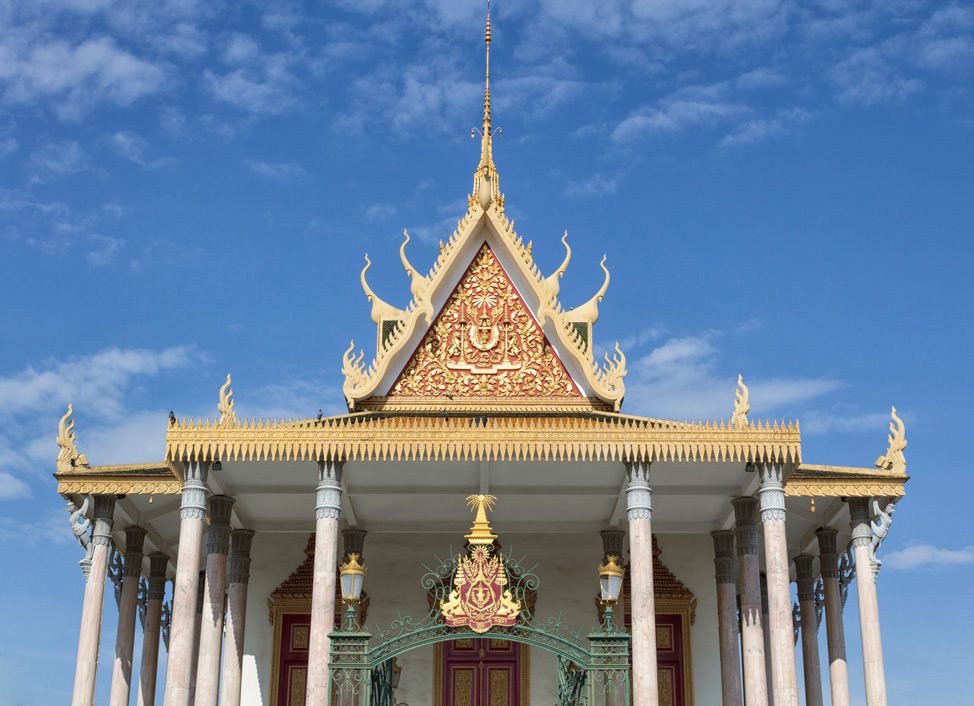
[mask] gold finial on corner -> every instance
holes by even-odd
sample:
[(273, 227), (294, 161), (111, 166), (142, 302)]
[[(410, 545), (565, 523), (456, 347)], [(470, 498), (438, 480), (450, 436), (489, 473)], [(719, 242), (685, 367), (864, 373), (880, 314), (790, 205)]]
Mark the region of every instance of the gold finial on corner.
[(486, 516), (486, 509), (492, 509), (497, 497), (490, 495), (481, 495), (472, 495), (467, 498), (467, 503), (469, 507), (476, 508), (476, 516), (473, 524), (471, 528), (471, 533), (465, 536), (465, 537), (471, 545), (483, 544), (487, 545), (492, 544), (497, 537), (492, 531)]
[(490, 11), (488, 0), (485, 35), (486, 55), (485, 90), (483, 120), (481, 129), (474, 128), (471, 132), (471, 137), (478, 133), (481, 135), (481, 158), (475, 174), (473, 192), (481, 206), (485, 211), (499, 191), (498, 176), (492, 158), (492, 137), (494, 133), (501, 135), (503, 130), (491, 128), (491, 116), (489, 82), (489, 55), (491, 40)]

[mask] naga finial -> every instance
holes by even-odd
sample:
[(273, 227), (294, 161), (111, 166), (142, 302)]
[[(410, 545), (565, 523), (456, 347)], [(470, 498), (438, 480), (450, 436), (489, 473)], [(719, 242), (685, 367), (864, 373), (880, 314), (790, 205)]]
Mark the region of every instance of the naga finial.
[(889, 425), (890, 433), (888, 437), (889, 445), (886, 453), (878, 458), (874, 464), (878, 468), (891, 471), (897, 474), (906, 474), (906, 460), (903, 452), (907, 445), (905, 434), (905, 426), (903, 422), (897, 415), (895, 406), (893, 406), (891, 414), (892, 420)]
[(543, 280), (541, 284), (541, 288), (544, 293), (547, 300), (545, 304), (553, 307), (560, 291), (560, 285), (559, 280), (564, 274), (570, 262), (572, 253), (571, 249), (567, 242), (567, 229), (561, 240), (566, 249), (566, 256), (563, 262), (553, 274)]
[(366, 265), (363, 269), (360, 277), (362, 286), (367, 296), (368, 300), (372, 303), (371, 316), (374, 323), (379, 324), (383, 321), (402, 321), (405, 317), (405, 312), (385, 302), (376, 295), (367, 283), (365, 275), (371, 265), (368, 255), (365, 254)]
[(404, 233), (405, 238), (400, 248), (400, 255), (402, 263), (407, 273), (411, 278), (411, 292), (414, 300), (418, 308), (424, 315), (428, 323), (432, 322), (435, 313), (433, 310), (432, 303), (427, 300), (431, 283), (428, 276), (420, 275), (418, 271), (411, 265), (405, 254), (405, 247), (410, 241), (410, 236), (405, 228)]
[(600, 265), (605, 274), (604, 284), (593, 298), (584, 304), (576, 308), (572, 309), (569, 313), (570, 320), (574, 322), (582, 322), (594, 325), (598, 319), (598, 305), (602, 300), (607, 290), (610, 279), (610, 275), (608, 270), (605, 265), (606, 257), (604, 254)]
[(747, 414), (750, 408), (749, 403), (749, 392), (748, 388), (743, 382), (742, 375), (739, 373), (738, 382), (738, 388), (735, 395), (735, 406), (733, 415), (731, 421), (731, 426), (735, 428), (743, 428), (748, 426)]
[(220, 424), (233, 424), (236, 420), (236, 416), (234, 410), (234, 401), (232, 400), (233, 390), (229, 387), (231, 384), (231, 375), (228, 373), (226, 381), (220, 388), (220, 400), (218, 404), (218, 409), (221, 413)]
[(76, 443), (76, 435), (73, 429), (75, 423), (73, 419), (73, 405), (69, 403), (67, 413), (60, 419), (58, 436), (56, 441), (60, 449), (57, 459), (57, 466), (58, 472), (70, 471), (73, 467), (88, 467), (89, 463), (86, 454), (79, 454)]

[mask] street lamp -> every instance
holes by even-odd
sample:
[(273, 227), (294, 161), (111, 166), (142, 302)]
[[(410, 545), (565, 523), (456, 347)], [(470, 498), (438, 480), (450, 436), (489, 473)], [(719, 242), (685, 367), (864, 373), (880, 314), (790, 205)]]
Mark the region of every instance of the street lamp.
[(358, 562), (359, 554), (350, 552), (348, 561), (340, 566), (340, 580), (343, 601), (347, 603), (345, 629), (353, 630), (357, 627), (356, 614), (354, 604), (360, 601), (364, 578), (367, 568)]
[(603, 617), (603, 630), (609, 633), (613, 628), (614, 606), (618, 601), (621, 590), (624, 575), (624, 571), (616, 562), (619, 557), (615, 555), (607, 555), (605, 564), (599, 566), (601, 601), (605, 607)]

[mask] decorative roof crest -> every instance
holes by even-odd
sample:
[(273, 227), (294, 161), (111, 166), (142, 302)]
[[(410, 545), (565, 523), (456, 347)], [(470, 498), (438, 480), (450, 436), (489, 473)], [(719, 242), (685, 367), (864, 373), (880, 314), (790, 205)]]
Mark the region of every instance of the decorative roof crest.
[(220, 388), (220, 400), (218, 404), (218, 409), (221, 415), (219, 425), (235, 424), (236, 420), (236, 416), (234, 410), (234, 401), (232, 400), (233, 390), (229, 387), (231, 384), (231, 375), (228, 373), (226, 381)]
[(738, 382), (738, 388), (736, 395), (734, 412), (731, 421), (731, 426), (737, 428), (746, 428), (748, 425), (747, 414), (750, 408), (749, 401), (749, 392), (748, 388), (743, 382), (742, 375), (739, 373)]
[(897, 415), (895, 406), (893, 406), (891, 414), (892, 420), (889, 425), (890, 433), (888, 437), (889, 446), (885, 454), (876, 459), (875, 466), (878, 468), (891, 471), (897, 474), (906, 474), (906, 461), (903, 451), (907, 445), (905, 434), (905, 426), (903, 422)]
[(489, 82), (489, 55), (491, 40), (491, 34), (489, 4), (488, 0), (488, 6), (485, 35), (486, 53), (486, 65), (484, 107), (482, 127), (471, 129), (471, 137), (478, 133), (481, 135), (481, 158), (474, 176), (473, 194), (470, 198), (471, 206), (474, 198), (485, 212), (495, 198), (503, 211), (503, 197), (500, 196), (498, 175), (492, 159), (492, 138), (495, 132), (499, 137), (502, 133), (501, 129), (491, 129), (491, 116)]
[(496, 501), (496, 496), (480, 494), (468, 496), (467, 501), (468, 507), (475, 508), (476, 514), (474, 522), (471, 528), (471, 533), (465, 536), (469, 543), (473, 545), (480, 544), (492, 544), (497, 537), (492, 531), (486, 516), (486, 510), (491, 510)]
[(56, 440), (60, 449), (57, 459), (57, 472), (66, 472), (75, 467), (89, 467), (89, 462), (85, 453), (79, 454), (76, 443), (76, 435), (73, 430), (75, 422), (72, 417), (73, 413), (73, 405), (69, 403), (67, 413), (60, 419), (58, 436)]

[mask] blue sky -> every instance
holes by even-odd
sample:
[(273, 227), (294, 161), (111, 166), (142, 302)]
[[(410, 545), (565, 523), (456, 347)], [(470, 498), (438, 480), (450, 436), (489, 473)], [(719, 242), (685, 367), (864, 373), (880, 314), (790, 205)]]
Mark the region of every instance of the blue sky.
[[(974, 488), (966, 461), (970, 432), (974, 202), (974, 10), (965, 3), (714, 0), (497, 2), (493, 5), (492, 92), (495, 125), (504, 128), (493, 149), (509, 214), (546, 272), (561, 263), (560, 233), (567, 228), (574, 255), (560, 298), (570, 306), (587, 300), (603, 281), (598, 262), (604, 252), (613, 278), (594, 334), (598, 345), (620, 342), (630, 362), (624, 411), (657, 417), (730, 417), (738, 372), (750, 383), (752, 416), (801, 420), (805, 462), (868, 466), (885, 448), (890, 405), (896, 405), (907, 425), (910, 483), (886, 543), (879, 587), (891, 703), (964, 703), (974, 687), (970, 670), (974, 544), (967, 507)], [(340, 359), (351, 338), (367, 347), (375, 333), (358, 279), (365, 251), (372, 257), (370, 281), (381, 298), (402, 307), (410, 294), (396, 251), (408, 227), (412, 262), (431, 262), (463, 213), (480, 151), (469, 135), (481, 111), (483, 3), (454, 0), (309, 3), (74, 0), (0, 1), (0, 249), (0, 543), (6, 568), (0, 587), (0, 688), (18, 706), (69, 703), (83, 586), (67, 518), (53, 480), (57, 419), (74, 402), (79, 443), (94, 465), (162, 459), (166, 415), (213, 416), (219, 385), (232, 372), (238, 415), (305, 416), (342, 411)], [(107, 703), (110, 662), (102, 666), (98, 701)], [(110, 659), (115, 622), (107, 620), (102, 654)], [(851, 656), (859, 650), (852, 614), (846, 620)], [(863, 704), (861, 680), (853, 674), (853, 692)]]

